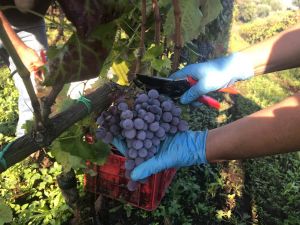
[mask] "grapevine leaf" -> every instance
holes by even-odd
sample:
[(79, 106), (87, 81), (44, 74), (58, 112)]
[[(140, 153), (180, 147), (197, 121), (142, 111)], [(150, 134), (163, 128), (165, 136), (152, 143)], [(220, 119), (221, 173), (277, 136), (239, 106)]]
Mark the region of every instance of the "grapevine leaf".
[(61, 139), (59, 140), (60, 148), (61, 149), (69, 153), (74, 156), (80, 157), (84, 160), (88, 160), (95, 163), (99, 164), (103, 164), (106, 160), (107, 155), (109, 154), (109, 150), (110, 150), (109, 146), (100, 141), (98, 141), (94, 144), (89, 144), (83, 141), (81, 138), (77, 137), (68, 137), (70, 138)]
[(129, 72), (129, 69), (125, 61), (123, 61), (119, 63), (115, 62), (112, 64), (112, 68), (115, 74), (117, 75), (118, 79), (117, 83), (121, 85), (128, 85), (127, 73)]
[(110, 49), (112, 45), (112, 39), (114, 42), (115, 38), (117, 27), (116, 23), (113, 20), (112, 22), (105, 24), (98, 25), (96, 29), (92, 32), (91, 37), (98, 40), (102, 41), (103, 47)]
[[(163, 53), (163, 46), (159, 46), (151, 45), (147, 50), (144, 55), (142, 61), (145, 62), (149, 62), (151, 67), (160, 73), (167, 73), (170, 71), (171, 67), (171, 61), (169, 58), (165, 57), (162, 59), (160, 58)], [(163, 71), (165, 72), (162, 72)]]
[(200, 1), (201, 3), (200, 7), (203, 15), (203, 17), (201, 21), (201, 26), (203, 27), (214, 20), (215, 19), (216, 19), (221, 12), (223, 8), (221, 3), (220, 0), (208, 0), (204, 1)]
[(160, 0), (159, 2), (158, 0), (159, 7), (162, 8), (167, 7), (172, 5), (172, 0)]
[(4, 225), (3, 224), (11, 222), (13, 218), (12, 211), (9, 206), (8, 206), (1, 201), (0, 202), (0, 225)]
[(163, 51), (163, 46), (159, 45), (161, 46), (151, 45), (147, 50), (144, 55), (142, 60), (145, 61), (150, 61), (154, 59), (152, 58), (156, 58), (162, 55)]
[(58, 144), (58, 142), (56, 142), (53, 146), (52, 150), (51, 151), (52, 154), (55, 158), (58, 163), (62, 165), (63, 169), (67, 172), (68, 171), (72, 168), (76, 170), (81, 168), (85, 168), (85, 162), (79, 157), (71, 155), (69, 152), (63, 151), (60, 150), (60, 147), (58, 147), (54, 146)]
[[(200, 33), (202, 23), (203, 15), (199, 8), (199, 0), (192, 0), (188, 1), (180, 0), (179, 3), (180, 8), (181, 12), (181, 29), (182, 33), (183, 41), (184, 44), (198, 37)], [(168, 11), (166, 20), (164, 25), (164, 29), (165, 35), (169, 37), (173, 37), (175, 30), (175, 28), (174, 7), (172, 6), (169, 11)]]

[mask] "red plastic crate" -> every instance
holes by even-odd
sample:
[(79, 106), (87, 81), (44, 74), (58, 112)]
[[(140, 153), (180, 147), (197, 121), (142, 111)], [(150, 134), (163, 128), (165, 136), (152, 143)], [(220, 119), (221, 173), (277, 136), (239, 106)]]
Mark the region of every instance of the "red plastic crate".
[(127, 188), (128, 179), (125, 176), (125, 157), (118, 155), (114, 153), (111, 153), (108, 158), (106, 163), (100, 166), (88, 162), (88, 167), (98, 173), (96, 176), (91, 176), (85, 173), (84, 180), (84, 186), (86, 191), (97, 194), (102, 194), (108, 197), (118, 200), (127, 202), (136, 207), (151, 211), (157, 208), (160, 202), (164, 196), (167, 189), (176, 173), (176, 169), (169, 169), (159, 173), (151, 176), (145, 184), (140, 184), (137, 190), (133, 192), (129, 191)]

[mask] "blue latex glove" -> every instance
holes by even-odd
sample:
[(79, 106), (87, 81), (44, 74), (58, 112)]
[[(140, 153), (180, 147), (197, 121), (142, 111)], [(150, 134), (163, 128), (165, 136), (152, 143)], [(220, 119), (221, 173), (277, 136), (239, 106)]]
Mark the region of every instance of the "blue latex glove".
[(131, 174), (131, 178), (136, 181), (141, 180), (153, 174), (155, 174), (163, 170), (170, 168), (177, 168), (199, 164), (207, 163), (206, 156), (206, 145), (207, 131), (187, 131), (185, 132), (180, 132), (173, 136), (169, 136), (162, 144), (157, 154), (153, 157), (141, 164), (133, 170)]
[(120, 153), (124, 156), (127, 149), (127, 145), (126, 144), (122, 139), (114, 137), (112, 142), (111, 144), (115, 146)]
[(171, 79), (175, 79), (184, 78), (188, 76), (192, 76), (196, 80), (198, 80), (197, 84), (193, 86), (187, 91), (182, 95), (180, 100), (182, 104), (188, 104), (194, 101), (200, 97), (200, 96), (212, 91), (227, 87), (240, 80), (246, 80), (254, 75), (254, 70), (252, 65), (249, 59), (242, 53), (235, 53), (228, 56), (211, 60), (207, 62), (189, 65), (178, 71), (174, 73), (170, 76)]

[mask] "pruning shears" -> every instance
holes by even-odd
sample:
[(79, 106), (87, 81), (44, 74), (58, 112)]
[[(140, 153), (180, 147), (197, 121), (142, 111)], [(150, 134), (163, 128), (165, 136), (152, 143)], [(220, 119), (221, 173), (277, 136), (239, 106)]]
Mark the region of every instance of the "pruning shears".
[[(134, 79), (134, 83), (138, 86), (142, 85), (148, 90), (152, 89), (156, 89), (159, 93), (164, 94), (170, 97), (175, 99), (179, 97), (192, 86), (196, 84), (198, 82), (190, 76), (186, 77), (188, 78), (174, 80), (167, 78), (157, 77), (153, 77), (146, 75), (140, 74), (136, 74), (136, 78)], [(208, 106), (217, 109), (221, 108), (220, 107), (220, 103), (215, 99), (211, 97), (206, 95), (203, 95), (198, 98), (198, 102), (202, 103)], [(233, 94), (239, 94), (239, 93), (235, 88), (231, 87), (226, 87), (228, 88), (223, 88), (216, 91), (226, 93)]]

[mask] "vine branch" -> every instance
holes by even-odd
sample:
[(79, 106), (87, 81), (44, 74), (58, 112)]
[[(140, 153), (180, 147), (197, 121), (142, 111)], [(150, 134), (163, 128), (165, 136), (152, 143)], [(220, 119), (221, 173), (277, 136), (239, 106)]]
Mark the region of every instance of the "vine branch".
[[(38, 142), (33, 138), (32, 134), (27, 134), (21, 137), (10, 143), (8, 148), (3, 155), (3, 159), (5, 160), (7, 166), (4, 169), (0, 164), (0, 173), (7, 169), (11, 166), (21, 161), (37, 150), (50, 145), (52, 141), (61, 135), (61, 134), (75, 123), (81, 120), (89, 114), (89, 113), (85, 105), (80, 102), (76, 102), (66, 110), (56, 115), (49, 119), (49, 125), (43, 133), (44, 138), (42, 142)], [(85, 96), (91, 103), (91, 107), (92, 111), (99, 113), (108, 108), (114, 100), (121, 96), (124, 92), (125, 88), (118, 85), (114, 83), (110, 82), (111, 83), (106, 83), (101, 87), (97, 89), (93, 92)]]
[(179, 62), (182, 45), (181, 30), (181, 12), (179, 4), (179, 0), (172, 0), (173, 5), (174, 9), (175, 25), (175, 40), (174, 57), (172, 66), (172, 70), (174, 73), (177, 69), (179, 65)]
[(140, 72), (141, 62), (141, 60), (144, 54), (145, 50), (144, 45), (145, 45), (144, 41), (145, 43), (146, 20), (146, 0), (142, 0), (141, 9), (141, 14), (142, 18), (141, 25), (140, 45), (139, 44), (138, 54), (137, 58), (133, 66), (134, 68), (134, 74), (129, 74), (128, 79), (130, 81), (134, 79), (136, 75), (136, 74)]
[(154, 11), (155, 27), (155, 44), (158, 46), (160, 43), (160, 38), (161, 24), (161, 20), (160, 13), (159, 9), (158, 2), (157, 0), (152, 0), (152, 6)]

